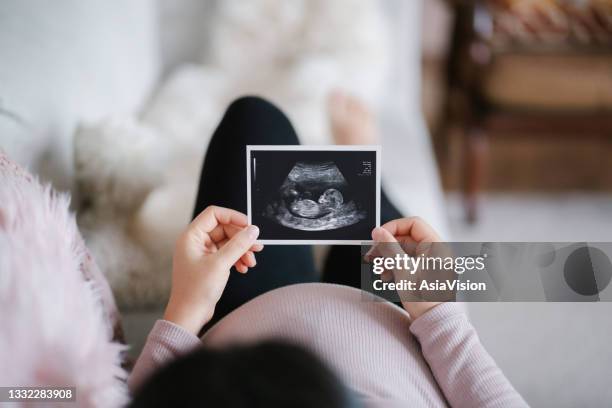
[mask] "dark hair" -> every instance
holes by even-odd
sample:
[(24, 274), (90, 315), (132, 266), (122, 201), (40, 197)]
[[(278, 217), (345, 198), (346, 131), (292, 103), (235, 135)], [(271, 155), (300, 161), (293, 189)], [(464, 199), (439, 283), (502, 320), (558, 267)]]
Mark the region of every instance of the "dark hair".
[(350, 394), (338, 378), (317, 356), (301, 347), (275, 341), (268, 341), (246, 346), (233, 346), (221, 349), (201, 348), (194, 352), (173, 362), (156, 373), (140, 388), (131, 405), (132, 408), (148, 407), (239, 407), (346, 408), (356, 406)]

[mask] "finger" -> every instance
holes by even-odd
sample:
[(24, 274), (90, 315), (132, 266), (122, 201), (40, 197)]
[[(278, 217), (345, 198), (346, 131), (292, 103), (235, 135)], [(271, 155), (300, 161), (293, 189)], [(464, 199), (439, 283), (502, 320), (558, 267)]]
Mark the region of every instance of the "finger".
[(382, 228), (386, 230), (396, 237), (406, 236), (417, 242), (427, 241), (428, 242), (440, 242), (441, 239), (435, 230), (419, 217), (409, 217), (391, 221), (383, 225)]
[[(372, 262), (373, 259), (377, 257), (384, 256), (381, 252), (381, 248), (383, 247), (382, 243), (386, 241), (385, 236), (381, 236), (382, 232), (378, 232), (376, 229), (372, 231), (372, 236), (374, 240), (373, 244), (365, 254), (363, 259), (367, 262)], [(375, 236), (378, 239), (374, 239)], [(376, 227), (379, 228), (381, 227)]]
[[(264, 245), (263, 244), (255, 243), (257, 244), (253, 244), (249, 249), (249, 251), (254, 252), (260, 252), (264, 249)], [(220, 248), (224, 246), (224, 245), (230, 240), (226, 238), (216, 243), (216, 247)]]
[(218, 250), (217, 255), (224, 264), (228, 267), (237, 262), (254, 244), (259, 234), (259, 229), (255, 226), (251, 225), (239, 232), (229, 240)]
[(243, 273), (243, 274), (248, 272), (248, 267), (241, 262), (243, 261), (237, 261), (234, 266), (235, 266), (235, 268), (238, 272)]
[[(225, 225), (219, 225), (216, 227), (208, 234), (211, 240), (219, 247), (223, 246), (226, 242), (243, 229), (245, 227), (240, 227), (230, 224)], [(259, 243), (256, 243), (249, 249), (254, 252), (259, 252), (263, 249), (264, 245)]]
[(222, 241), (227, 239), (230, 238), (230, 234), (229, 234), (225, 231), (229, 230), (229, 225), (220, 225), (222, 224), (218, 225), (210, 231), (208, 233), (209, 236), (212, 241), (218, 244)]
[(243, 263), (245, 262), (242, 262), (242, 259), (238, 259), (234, 265), (234, 267), (238, 272), (243, 273), (247, 272), (249, 269), (250, 268)]
[(372, 237), (375, 242), (374, 247), (369, 251), (373, 254), (381, 256), (389, 257), (393, 257), (397, 254), (402, 254), (403, 251), (400, 245), (393, 235), (388, 231), (381, 227), (376, 227), (372, 232)]
[(240, 259), (247, 267), (252, 268), (256, 266), (256, 262), (255, 255), (250, 250), (243, 255)]
[[(403, 256), (405, 253), (401, 245), (389, 231), (381, 227), (373, 229), (372, 237), (377, 243), (377, 252), (383, 256), (389, 258), (394, 258), (398, 255)], [(412, 279), (411, 272), (403, 269), (393, 269), (384, 272), (388, 272), (384, 279), (391, 280), (391, 276), (396, 281)], [(401, 291), (399, 293), (401, 298)]]
[(209, 206), (194, 219), (189, 226), (189, 230), (196, 232), (208, 234), (215, 229), (218, 225), (229, 224), (239, 227), (245, 227), (248, 223), (248, 219), (246, 215), (234, 210), (226, 208), (214, 206)]
[(231, 224), (220, 224), (211, 231), (209, 233), (210, 238), (215, 242), (218, 242), (227, 239), (231, 238), (237, 233), (241, 231), (245, 227), (238, 226)]
[(392, 243), (397, 241), (393, 234), (384, 228), (382, 227), (376, 227), (372, 232), (372, 237), (375, 242), (379, 243), (383, 243), (387, 242)]

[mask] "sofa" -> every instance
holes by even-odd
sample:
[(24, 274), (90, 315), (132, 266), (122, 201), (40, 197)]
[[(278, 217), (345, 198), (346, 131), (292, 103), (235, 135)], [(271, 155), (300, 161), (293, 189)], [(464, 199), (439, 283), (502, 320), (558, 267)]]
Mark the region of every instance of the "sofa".
[[(100, 132), (79, 135), (78, 129), (85, 124), (98, 123), (118, 117), (139, 122), (175, 73), (190, 64), (206, 64), (211, 54), (211, 28), (218, 24), (217, 2), (188, 0), (168, 1), (138, 0), (127, 2), (100, 2), (86, 3), (68, 0), (51, 3), (10, 0), (0, 7), (0, 59), (11, 62), (0, 65), (0, 145), (12, 158), (61, 190), (71, 192), (75, 209), (86, 240), (103, 271), (108, 277), (123, 310), (155, 307), (164, 301), (169, 281), (167, 268), (170, 251), (167, 246), (153, 252), (166, 256), (158, 264), (159, 284), (147, 285), (149, 281), (157, 282), (141, 271), (132, 277), (121, 262), (112, 260), (122, 252), (122, 246), (109, 246), (118, 234), (99, 235), (99, 225), (107, 226), (116, 219), (117, 207), (105, 201), (97, 202), (102, 212), (88, 213), (87, 206), (100, 197), (92, 186), (112, 162), (102, 162), (99, 175), (94, 171), (82, 177), (78, 141), (88, 137), (99, 144), (85, 159), (85, 166), (114, 154), (116, 136), (105, 144), (106, 152), (100, 151)], [(406, 2), (399, 0), (382, 0), (373, 4), (380, 9), (388, 41), (380, 49), (387, 49), (389, 61), (383, 87), (378, 90), (376, 106), (382, 135), (383, 159), (383, 185), (393, 201), (404, 213), (422, 216), (448, 238), (442, 193), (428, 133), (421, 113), (420, 100), (420, 1)], [(146, 230), (146, 236), (165, 234), (169, 237), (187, 221), (190, 204), (186, 202), (178, 221)], [(141, 251), (136, 241), (132, 252), (125, 250), (125, 257), (132, 263), (147, 262), (150, 251)], [(346, 85), (358, 95), (373, 82), (366, 74)], [(192, 172), (183, 178), (189, 189), (197, 184), (197, 176)], [(165, 219), (153, 208), (146, 207), (146, 216), (156, 220)], [(317, 134), (311, 138), (315, 143), (329, 142), (329, 135)], [(134, 144), (127, 134), (116, 143)], [(146, 201), (135, 204), (143, 211)], [(91, 220), (101, 214), (108, 218)], [(323, 113), (323, 106), (312, 107)], [(299, 132), (302, 121), (296, 119)], [(150, 201), (156, 198), (148, 191)], [(316, 77), (316, 70), (307, 74)], [(163, 164), (156, 170), (163, 172)]]

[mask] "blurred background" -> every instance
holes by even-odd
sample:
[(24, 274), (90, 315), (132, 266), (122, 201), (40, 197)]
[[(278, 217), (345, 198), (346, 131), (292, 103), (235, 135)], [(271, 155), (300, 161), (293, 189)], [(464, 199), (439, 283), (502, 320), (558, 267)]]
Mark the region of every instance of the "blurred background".
[(601, 226), (610, 224), (612, 169), (609, 161), (611, 144), (612, 48), (611, 17), (612, 1), (442, 1), (424, 1), (423, 54), (423, 105), (429, 128), (434, 139), (447, 201), (454, 238), (458, 240), (510, 240), (605, 241), (610, 240), (609, 229)]
[[(289, 114), (304, 144), (331, 144), (325, 100), (331, 89), (343, 89), (362, 99), (377, 116), (383, 150), (383, 186), (404, 214), (422, 216), (451, 241), (612, 241), (612, 0), (195, 0), (61, 1), (5, 0), (0, 5), (0, 146), (14, 159), (62, 191), (71, 191), (79, 225), (122, 310), (131, 354), (137, 355), (154, 320), (158, 318), (168, 293), (171, 250), (174, 238), (189, 219), (201, 163), (208, 140), (229, 101), (246, 93), (258, 93), (274, 101)], [(468, 304), (469, 313), (485, 345), (529, 404), (545, 407), (608, 406), (612, 400), (611, 304), (512, 304)]]

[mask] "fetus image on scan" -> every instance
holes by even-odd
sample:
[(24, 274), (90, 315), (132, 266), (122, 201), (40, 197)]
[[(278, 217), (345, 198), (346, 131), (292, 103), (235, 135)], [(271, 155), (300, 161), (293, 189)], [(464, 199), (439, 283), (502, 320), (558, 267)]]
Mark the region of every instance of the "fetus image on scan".
[(332, 161), (318, 162), (307, 162), (299, 161), (294, 165), (278, 190), (278, 195), (266, 206), (264, 216), (283, 226), (297, 230), (310, 231), (320, 231), (337, 229), (355, 224), (367, 217), (366, 212), (351, 198), (350, 187), (336, 164)]

